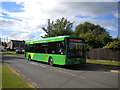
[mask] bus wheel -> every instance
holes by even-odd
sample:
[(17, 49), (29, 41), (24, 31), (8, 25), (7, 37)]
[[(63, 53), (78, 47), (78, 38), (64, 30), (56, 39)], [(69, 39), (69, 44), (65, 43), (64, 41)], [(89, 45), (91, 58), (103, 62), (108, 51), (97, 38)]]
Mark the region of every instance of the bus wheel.
[(30, 55), (29, 54), (28, 61), (31, 61), (32, 60)]
[(51, 57), (49, 60), (49, 65), (53, 66), (53, 59)]

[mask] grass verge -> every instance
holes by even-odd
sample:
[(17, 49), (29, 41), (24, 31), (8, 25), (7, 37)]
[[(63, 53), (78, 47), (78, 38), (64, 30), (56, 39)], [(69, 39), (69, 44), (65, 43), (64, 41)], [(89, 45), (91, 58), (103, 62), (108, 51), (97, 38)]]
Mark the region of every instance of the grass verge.
[(8, 66), (4, 65), (3, 67), (2, 65), (2, 88), (36, 88), (31, 84), (27, 81), (27, 80), (14, 70)]
[(116, 62), (108, 61), (104, 61), (100, 60), (102, 61), (98, 60), (88, 60), (87, 58), (86, 62), (88, 63), (97, 64), (107, 65), (114, 66), (120, 66), (120, 62)]
[(0, 63), (0, 90), (2, 90), (2, 65)]
[(0, 53), (4, 54), (8, 54), (18, 56), (24, 56), (24, 54), (16, 54), (16, 52), (11, 52), (7, 51), (5, 52), (0, 52)]

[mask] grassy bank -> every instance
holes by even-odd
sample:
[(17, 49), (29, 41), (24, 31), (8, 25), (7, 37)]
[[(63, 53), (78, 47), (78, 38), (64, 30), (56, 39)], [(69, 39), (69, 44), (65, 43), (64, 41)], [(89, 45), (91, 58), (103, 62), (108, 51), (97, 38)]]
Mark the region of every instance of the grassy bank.
[(113, 66), (120, 66), (120, 62), (116, 62), (108, 61), (96, 60), (86, 60), (87, 63), (96, 64), (108, 65)]
[(24, 56), (24, 54), (16, 54), (16, 52), (4, 51), (6, 52), (0, 52), (0, 53), (4, 54), (8, 54), (18, 56)]
[(0, 90), (2, 90), (2, 67), (0, 63)]
[(14, 70), (7, 66), (2, 66), (2, 88), (35, 88), (33, 86), (28, 83), (28, 81), (21, 76)]

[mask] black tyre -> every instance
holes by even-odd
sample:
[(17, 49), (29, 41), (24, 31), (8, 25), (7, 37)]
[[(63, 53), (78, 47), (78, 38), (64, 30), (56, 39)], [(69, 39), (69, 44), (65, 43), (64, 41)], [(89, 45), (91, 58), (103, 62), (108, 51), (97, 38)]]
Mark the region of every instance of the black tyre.
[(31, 61), (32, 60), (30, 55), (29, 54), (28, 61)]
[(52, 66), (53, 66), (53, 59), (51, 58), (49, 58), (49, 65)]

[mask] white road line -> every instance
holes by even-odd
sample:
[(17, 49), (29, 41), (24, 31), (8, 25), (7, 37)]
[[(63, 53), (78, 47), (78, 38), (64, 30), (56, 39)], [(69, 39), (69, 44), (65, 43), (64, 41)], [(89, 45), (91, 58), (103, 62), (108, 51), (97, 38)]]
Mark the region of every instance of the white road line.
[(102, 73), (112, 73), (108, 71), (104, 72)]
[(76, 75), (71, 73), (65, 72), (61, 70), (56, 70), (58, 69), (54, 70), (60, 72), (67, 74), (74, 76), (78, 76)]
[(64, 73), (69, 75), (78, 77), (84, 79), (86, 78), (83, 76), (79, 76), (75, 74), (66, 72), (64, 71), (55, 69), (55, 71)]
[(77, 76), (80, 78), (85, 79), (87, 77), (81, 76)]
[[(60, 70), (65, 70), (72, 71), (77, 72), (77, 71), (71, 69), (71, 70), (70, 69), (58, 68)], [(81, 72), (86, 72), (84, 71), (80, 70), (82, 71), (78, 71)]]
[[(59, 72), (73, 76), (78, 77), (84, 79), (86, 78), (83, 76), (79, 76), (75, 74), (63, 71), (65, 69), (53, 69), (58, 72)], [(30, 64), (39, 65), (37, 66), (45, 67), (49, 67), (46, 65), (42, 65), (34, 62), (30, 62)]]
[(47, 65), (42, 65), (37, 63), (31, 62), (29, 63), (32, 64), (37, 65), (43, 67), (47, 67)]
[(120, 73), (120, 70), (111, 70), (111, 72)]

